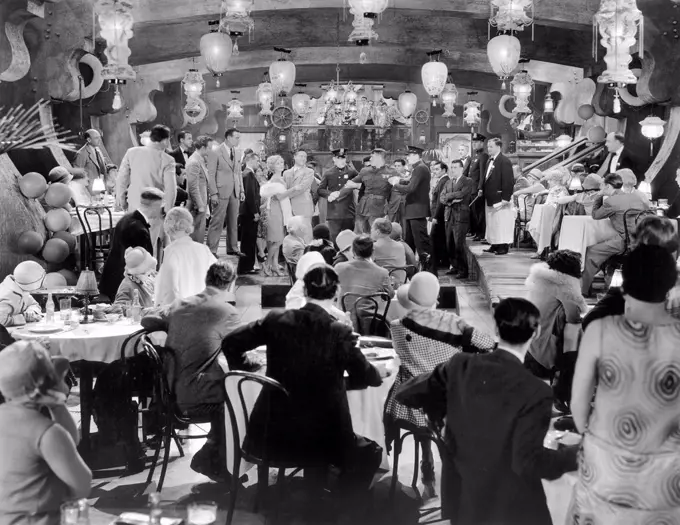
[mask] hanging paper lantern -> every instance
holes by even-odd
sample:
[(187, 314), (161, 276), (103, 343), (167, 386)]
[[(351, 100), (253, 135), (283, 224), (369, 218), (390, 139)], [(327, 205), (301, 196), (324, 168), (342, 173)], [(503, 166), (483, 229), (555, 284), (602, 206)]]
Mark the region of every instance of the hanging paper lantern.
[(434, 56), (431, 56), (431, 61), (424, 64), (421, 70), (421, 76), (424, 88), (431, 97), (435, 98), (441, 94), (445, 86), (448, 75), (448, 68), (443, 62), (435, 61)]
[[(213, 75), (218, 77), (227, 72), (232, 54), (232, 45), (231, 38), (226, 34), (222, 32), (213, 32), (202, 36), (200, 42), (200, 51), (205, 63), (206, 67)], [(219, 87), (219, 78), (216, 85)]]
[(511, 35), (499, 35), (490, 40), (487, 46), (487, 54), (492, 68), (494, 72), (503, 82), (502, 89), (505, 89), (505, 81), (518, 66), (521, 52), (521, 45), (518, 39)]
[(456, 105), (458, 95), (458, 91), (456, 88), (455, 84), (451, 83), (447, 83), (444, 89), (441, 93), (440, 98), (442, 102), (445, 106), (448, 104), (452, 106)]
[(283, 57), (272, 63), (269, 68), (269, 76), (275, 92), (281, 96), (285, 96), (293, 89), (296, 76), (296, 68), (294, 63)]
[(42, 258), (46, 261), (52, 263), (61, 263), (67, 258), (70, 252), (67, 243), (60, 239), (52, 238), (47, 241), (42, 251)]
[(579, 107), (577, 111), (578, 116), (584, 120), (588, 120), (589, 119), (595, 114), (595, 110), (593, 106), (590, 104), (584, 104)]
[(28, 198), (40, 198), (47, 190), (47, 183), (45, 179), (41, 174), (34, 172), (29, 172), (22, 176), (19, 180), (20, 189), (23, 195)]
[(551, 94), (547, 94), (544, 101), (544, 113), (553, 113), (555, 108), (554, 103), (554, 101)]
[(413, 114), (417, 106), (417, 96), (409, 90), (406, 90), (399, 96), (398, 101), (398, 106), (399, 110), (405, 118), (410, 118)]
[(17, 244), (19, 253), (29, 255), (34, 255), (38, 253), (42, 247), (44, 241), (42, 236), (38, 232), (32, 231), (26, 231), (20, 235)]
[(64, 231), (68, 230), (71, 225), (71, 215), (65, 210), (61, 208), (58, 208), (48, 211), (44, 220), (46, 226), (49, 231), (54, 232)]
[(49, 186), (45, 195), (45, 201), (48, 206), (55, 208), (61, 208), (67, 204), (72, 197), (71, 189), (65, 183), (54, 183)]
[(632, 60), (630, 49), (636, 42), (636, 34), (639, 28), (640, 38), (638, 52), (641, 58), (644, 54), (644, 19), (641, 11), (637, 8), (636, 0), (602, 0), (600, 7), (593, 19), (601, 37), (600, 42), (606, 50), (606, 54), (604, 58), (607, 68), (598, 78), (598, 83), (611, 84), (637, 84), (637, 76), (629, 69), (629, 65)]
[(532, 111), (528, 106), (529, 98), (531, 94), (534, 83), (528, 72), (524, 70), (515, 75), (511, 83), (514, 97), (515, 97), (516, 107), (513, 113), (531, 113)]
[(273, 87), (271, 83), (267, 81), (263, 81), (265, 82), (260, 83), (256, 92), (256, 97), (261, 108), (259, 115), (264, 116), (270, 116), (272, 113), (272, 109), (275, 95)]
[(69, 247), (72, 252), (75, 250), (76, 244), (76, 237), (69, 232), (65, 231), (60, 231), (53, 234), (52, 238), (58, 238), (65, 241)]
[(470, 100), (464, 106), (464, 114), (463, 118), (467, 125), (472, 127), (480, 125), (481, 121), (481, 105), (478, 101)]
[(136, 79), (136, 73), (128, 63), (131, 51), (127, 43), (133, 35), (133, 2), (129, 0), (97, 0), (94, 6), (95, 11), (98, 15), (99, 24), (101, 29), (100, 35), (106, 40), (106, 48), (105, 52), (107, 63), (102, 70), (102, 77), (107, 80), (132, 80)]
[(50, 272), (52, 273), (47, 273), (43, 282), (43, 288), (48, 289), (54, 289), (63, 288), (67, 286), (67, 282), (65, 277), (61, 274), (57, 272)]

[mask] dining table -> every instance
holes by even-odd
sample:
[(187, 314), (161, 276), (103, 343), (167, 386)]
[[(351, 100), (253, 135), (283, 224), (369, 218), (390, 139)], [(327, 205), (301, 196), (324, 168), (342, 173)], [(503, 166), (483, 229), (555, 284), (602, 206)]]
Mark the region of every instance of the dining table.
[(527, 229), (537, 245), (537, 251), (539, 254), (547, 247), (551, 246), (551, 241), (553, 229), (553, 224), (557, 208), (553, 205), (549, 204), (536, 204), (529, 223)]
[[(8, 329), (13, 338), (23, 340), (37, 340), (53, 355), (65, 357), (71, 362), (78, 362), (80, 379), (81, 429), (81, 440), (79, 449), (86, 459), (91, 451), (90, 430), (92, 411), (92, 390), (95, 368), (99, 365), (113, 362), (121, 358), (121, 349), (126, 339), (142, 329), (141, 325), (132, 323), (128, 319), (124, 318), (114, 322), (104, 321), (92, 321), (68, 326), (59, 321), (49, 325), (42, 321)], [(133, 355), (134, 345), (126, 346), (126, 357)], [(59, 318), (59, 311), (54, 314)]]
[(570, 250), (581, 254), (582, 266), (585, 264), (585, 257), (587, 248), (591, 246), (615, 237), (619, 235), (612, 225), (610, 219), (597, 220), (587, 215), (577, 215), (573, 216), (565, 216), (562, 221), (559, 239), (559, 250)]

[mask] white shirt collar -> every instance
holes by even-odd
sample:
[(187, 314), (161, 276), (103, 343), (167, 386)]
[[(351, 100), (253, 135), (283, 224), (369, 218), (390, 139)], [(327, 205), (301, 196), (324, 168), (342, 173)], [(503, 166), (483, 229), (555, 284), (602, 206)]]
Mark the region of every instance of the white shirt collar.
[(150, 224), (150, 220), (149, 219), (143, 212), (139, 207), (137, 210), (141, 215), (142, 215), (144, 219), (147, 223), (148, 224)]

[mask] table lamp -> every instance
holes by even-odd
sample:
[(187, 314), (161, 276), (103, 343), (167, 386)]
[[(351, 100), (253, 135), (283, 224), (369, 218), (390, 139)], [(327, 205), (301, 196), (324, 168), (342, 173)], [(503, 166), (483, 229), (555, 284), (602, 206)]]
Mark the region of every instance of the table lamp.
[(99, 294), (99, 292), (94, 271), (85, 268), (80, 275), (76, 287), (76, 293), (85, 297), (85, 315), (82, 321), (83, 324), (87, 324), (90, 322), (88, 318), (89, 310), (89, 296)]
[(569, 184), (569, 191), (576, 192), (582, 191), (582, 185), (579, 175), (574, 175), (576, 176), (573, 176)]

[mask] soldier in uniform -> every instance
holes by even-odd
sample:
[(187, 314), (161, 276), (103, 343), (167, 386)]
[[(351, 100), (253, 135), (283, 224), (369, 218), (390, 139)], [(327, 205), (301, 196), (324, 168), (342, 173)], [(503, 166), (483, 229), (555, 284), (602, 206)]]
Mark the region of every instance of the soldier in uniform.
[(488, 161), (489, 157), (485, 150), (484, 144), (486, 140), (486, 136), (476, 133), (472, 137), (472, 145), (475, 156), (463, 174), (472, 180), (474, 189), (473, 198), (478, 197), (471, 206), (471, 234), (476, 242), (484, 239), (486, 227), (485, 212), (485, 205), (483, 196), (483, 188)]
[(358, 175), (353, 166), (347, 164), (347, 149), (341, 148), (333, 151), (333, 159), (334, 167), (326, 171), (322, 178), (318, 188), (318, 194), (320, 198), (324, 198), (328, 201), (326, 213), (327, 224), (330, 231), (332, 241), (334, 242), (339, 232), (345, 230), (353, 230), (355, 221), (355, 207), (353, 187), (347, 187), (347, 183)]
[(394, 169), (385, 163), (385, 150), (378, 148), (373, 150), (371, 157), (371, 165), (363, 168), (359, 174), (347, 184), (347, 188), (356, 189), (363, 185), (365, 190), (359, 201), (357, 212), (357, 221), (360, 225), (361, 233), (370, 234), (373, 223), (376, 219), (385, 217), (388, 202), (392, 189), (389, 179), (398, 175)]

